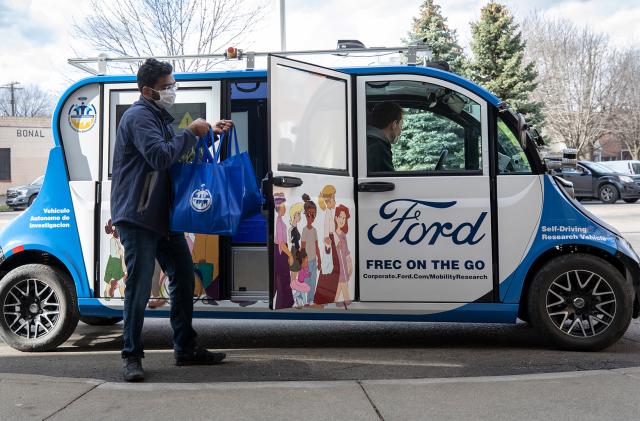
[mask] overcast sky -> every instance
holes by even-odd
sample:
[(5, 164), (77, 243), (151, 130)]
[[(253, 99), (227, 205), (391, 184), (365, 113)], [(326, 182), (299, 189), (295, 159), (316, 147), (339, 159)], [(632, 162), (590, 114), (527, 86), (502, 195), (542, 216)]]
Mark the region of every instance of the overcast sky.
[[(89, 11), (86, 2), (75, 0), (0, 0), (0, 85), (14, 80), (24, 84), (37, 84), (57, 95), (73, 81), (87, 75), (66, 64), (66, 59), (77, 55), (92, 56), (96, 53), (69, 34), (74, 19), (80, 22)], [(410, 27), (412, 17), (417, 15), (422, 0), (286, 0), (287, 48), (291, 50), (335, 48), (337, 39), (359, 39), (367, 46), (398, 46)], [(567, 18), (579, 25), (588, 25), (594, 29), (606, 33), (616, 45), (623, 46), (640, 43), (640, 0), (503, 0), (519, 19), (525, 17), (536, 10), (550, 16)], [(478, 19), (481, 8), (488, 0), (436, 0), (452, 28), (457, 30), (461, 44), (466, 47), (470, 40), (469, 22)], [(267, 16), (247, 38), (254, 51), (277, 51), (280, 47), (279, 33), (278, 0), (246, 0), (250, 2), (267, 1), (269, 5)]]

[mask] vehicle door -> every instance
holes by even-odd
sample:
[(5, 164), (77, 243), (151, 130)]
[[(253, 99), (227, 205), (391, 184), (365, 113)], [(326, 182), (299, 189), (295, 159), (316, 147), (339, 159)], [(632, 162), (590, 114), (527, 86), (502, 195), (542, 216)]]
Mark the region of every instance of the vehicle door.
[(352, 163), (351, 94), (351, 75), (298, 61), (270, 55), (268, 65), (271, 177), (268, 194), (272, 206), (270, 218), (270, 306), (275, 310), (314, 304), (319, 306), (337, 302), (349, 303), (354, 298), (355, 244), (356, 212), (354, 205), (354, 184)]
[[(97, 224), (95, 229), (100, 240), (97, 244), (100, 248), (97, 257), (96, 266), (100, 271), (96, 275), (97, 296), (109, 299), (123, 297), (125, 270), (122, 247), (117, 232), (111, 222), (110, 201), (112, 168), (117, 128), (123, 114), (141, 96), (136, 83), (104, 84), (104, 110), (102, 154), (103, 158), (102, 175), (99, 190)], [(221, 97), (219, 81), (200, 81), (194, 82), (180, 81), (176, 96), (175, 104), (167, 110), (174, 116), (173, 127), (177, 134), (197, 118), (204, 118), (208, 121), (215, 122), (220, 118)], [(201, 266), (206, 264), (218, 271), (217, 248), (214, 256), (200, 251), (205, 249), (205, 244), (212, 248), (210, 239), (203, 238), (199, 235), (186, 234), (188, 243), (194, 256), (194, 262)], [(158, 264), (156, 265), (151, 294), (152, 299), (165, 300), (169, 296)], [(210, 283), (216, 277), (213, 269), (205, 271), (203, 266), (202, 270), (196, 270), (196, 295), (204, 295), (205, 284)]]
[[(450, 82), (424, 76), (410, 75), (381, 75), (357, 77), (358, 127), (358, 153), (359, 291), (361, 301), (378, 302), (469, 302), (491, 300), (493, 291), (492, 238), (488, 152), (487, 105), (479, 96)], [(380, 140), (380, 123), (377, 119), (376, 106), (388, 101), (394, 102), (403, 108), (402, 133), (392, 146), (394, 171), (374, 172), (367, 169), (375, 164), (376, 155), (368, 151), (367, 142), (394, 141), (393, 139)]]
[(564, 178), (573, 183), (576, 196), (592, 196), (594, 193), (594, 181), (591, 172), (586, 168), (580, 165), (579, 165), (574, 169), (563, 169), (563, 178)]

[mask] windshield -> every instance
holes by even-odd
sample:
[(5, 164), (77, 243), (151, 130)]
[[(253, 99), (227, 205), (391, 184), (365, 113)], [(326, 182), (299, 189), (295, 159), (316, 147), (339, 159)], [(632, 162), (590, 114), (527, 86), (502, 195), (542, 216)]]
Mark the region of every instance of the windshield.
[(633, 171), (631, 172), (634, 174), (640, 174), (640, 164), (638, 163), (633, 163), (632, 166)]
[(583, 164), (588, 168), (602, 173), (608, 173), (617, 172), (601, 164), (593, 162), (589, 162), (587, 165), (587, 163)]
[(40, 186), (43, 184), (44, 176), (40, 176), (31, 183), (31, 185), (35, 185)]

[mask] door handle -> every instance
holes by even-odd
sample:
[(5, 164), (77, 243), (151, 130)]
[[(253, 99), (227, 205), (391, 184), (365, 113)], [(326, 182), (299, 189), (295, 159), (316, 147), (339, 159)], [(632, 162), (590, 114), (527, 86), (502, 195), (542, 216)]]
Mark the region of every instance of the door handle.
[(297, 177), (282, 176), (278, 176), (273, 178), (273, 183), (275, 186), (292, 188), (301, 186), (303, 184), (303, 180)]
[(358, 192), (380, 192), (391, 191), (395, 189), (395, 184), (391, 182), (366, 182), (358, 184)]

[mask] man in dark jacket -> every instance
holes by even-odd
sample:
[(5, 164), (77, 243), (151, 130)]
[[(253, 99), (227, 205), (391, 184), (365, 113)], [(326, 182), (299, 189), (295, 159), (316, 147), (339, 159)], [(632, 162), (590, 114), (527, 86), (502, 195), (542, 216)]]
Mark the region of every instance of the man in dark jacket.
[[(210, 126), (204, 119), (197, 119), (179, 135), (175, 134), (171, 126), (173, 118), (166, 109), (173, 105), (177, 86), (172, 74), (172, 65), (149, 58), (138, 70), (137, 81), (141, 96), (123, 115), (118, 127), (113, 160), (111, 198), (111, 215), (121, 240), (127, 272), (124, 304), (123, 357), (123, 376), (126, 381), (140, 381), (144, 379), (141, 361), (144, 355), (141, 333), (144, 319), (144, 312), (149, 298), (156, 258), (168, 278), (171, 303), (171, 323), (173, 330), (174, 355), (177, 365), (212, 364), (223, 361), (225, 353), (213, 353), (196, 346), (196, 334), (192, 327), (194, 277), (192, 257), (183, 233), (169, 232), (169, 219), (171, 188), (169, 169), (182, 155), (191, 150), (199, 138), (209, 131)], [(214, 132), (219, 133), (231, 127), (232, 122), (223, 120), (216, 124)]]
[(401, 134), (403, 119), (403, 109), (396, 103), (391, 101), (388, 101), (376, 104), (370, 117), (370, 124), (367, 128), (367, 173), (384, 172), (394, 171), (392, 156), (391, 146)]

